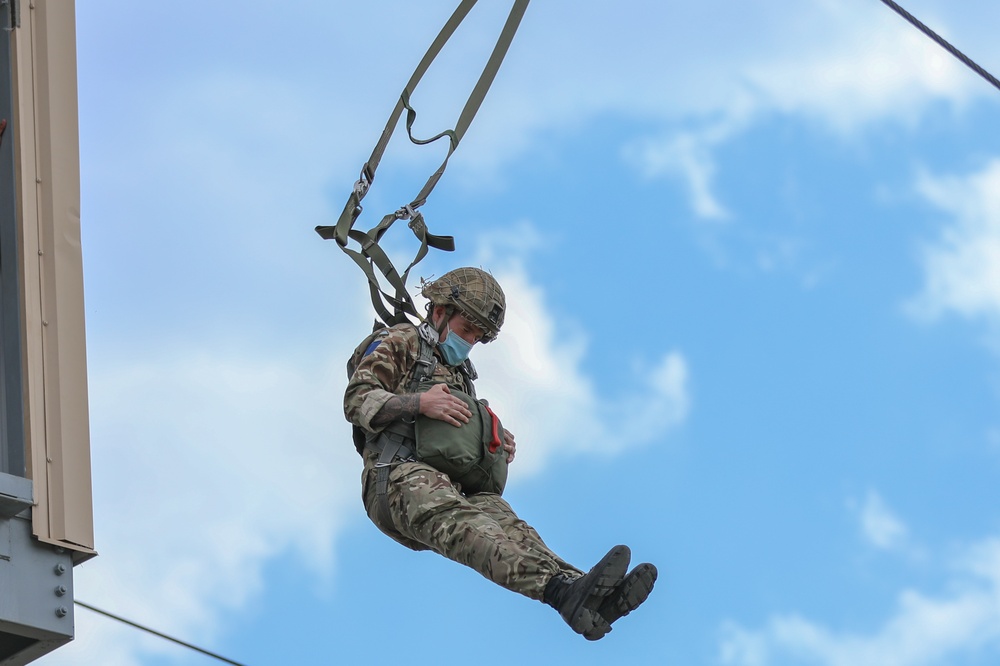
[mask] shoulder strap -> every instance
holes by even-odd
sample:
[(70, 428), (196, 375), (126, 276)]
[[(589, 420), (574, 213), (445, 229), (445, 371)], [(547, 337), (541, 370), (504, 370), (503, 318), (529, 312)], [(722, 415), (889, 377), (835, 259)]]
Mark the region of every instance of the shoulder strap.
[[(324, 239), (334, 239), (345, 253), (362, 269), (368, 279), (372, 303), (380, 317), (390, 326), (408, 320), (407, 314), (421, 320), (405, 287), (409, 271), (428, 253), (428, 247), (449, 251), (454, 250), (454, 239), (449, 236), (437, 236), (429, 233), (418, 208), (422, 206), (442, 175), (449, 160), (475, 116), (497, 73), (530, 0), (514, 0), (513, 6), (495, 47), (454, 128), (426, 140), (414, 139), (411, 129), (417, 114), (409, 103), (413, 91), (438, 54), (478, 0), (463, 0), (429, 48), (408, 81), (369, 159), (365, 164), (336, 226), (316, 226), (317, 233)], [(385, 216), (380, 223), (365, 233), (353, 228), (363, 209), (361, 203), (374, 180), (376, 170), (404, 108), (407, 110), (406, 127), (410, 140), (419, 145), (432, 142), (445, 136), (449, 137), (449, 149), (443, 162), (412, 201), (395, 212)], [(378, 244), (380, 238), (397, 219), (410, 219), (409, 227), (421, 243), (413, 260), (401, 277)], [(378, 269), (394, 292), (391, 296), (382, 287), (373, 269)], [(350, 239), (357, 242), (361, 249), (355, 250), (348, 247)], [(390, 314), (387, 304), (394, 309)]]
[(460, 366), (460, 370), (464, 378), (466, 387), (466, 393), (476, 400), (476, 395), (474, 385), (474, 380), (478, 379), (478, 374), (470, 359), (467, 358)]
[(414, 393), (423, 381), (432, 377), (437, 365), (437, 359), (434, 352), (436, 338), (433, 328), (425, 322), (418, 326), (418, 357), (415, 363), (413, 371), (406, 387), (406, 392)]

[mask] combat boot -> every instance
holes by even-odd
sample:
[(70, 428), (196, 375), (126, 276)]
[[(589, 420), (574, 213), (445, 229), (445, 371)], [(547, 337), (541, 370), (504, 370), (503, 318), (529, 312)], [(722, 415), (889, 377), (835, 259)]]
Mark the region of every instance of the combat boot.
[(619, 545), (610, 550), (599, 563), (583, 576), (574, 580), (567, 580), (562, 576), (555, 576), (546, 586), (543, 601), (557, 610), (561, 616), (574, 631), (585, 636), (590, 640), (597, 640), (607, 634), (611, 629), (610, 623), (601, 615), (600, 608), (607, 597), (620, 587), (628, 570), (631, 552), (627, 546)]
[(598, 613), (608, 626), (606, 631), (599, 627), (594, 631), (584, 633), (584, 637), (590, 640), (598, 640), (611, 630), (611, 625), (634, 610), (648, 598), (657, 578), (657, 569), (653, 564), (643, 563), (634, 568), (616, 588), (602, 600), (598, 609)]

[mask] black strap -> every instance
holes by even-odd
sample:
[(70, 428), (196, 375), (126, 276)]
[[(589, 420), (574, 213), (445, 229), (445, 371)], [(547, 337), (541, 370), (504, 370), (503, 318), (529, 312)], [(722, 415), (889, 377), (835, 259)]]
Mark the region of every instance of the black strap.
[(396, 460), (412, 457), (412, 453), (402, 440), (388, 436), (379, 438), (383, 445), (376, 467), (376, 485), (377, 509), (382, 523), (387, 527), (394, 525), (389, 506), (388, 497), (388, 483), (392, 465)]
[[(417, 209), (424, 204), (446, 168), (449, 159), (457, 147), (480, 107), (497, 73), (530, 0), (514, 0), (513, 6), (489, 59), (454, 127), (426, 140), (414, 138), (411, 129), (417, 114), (409, 103), (412, 93), (438, 54), (478, 0), (463, 0), (426, 52), (404, 88), (369, 159), (362, 168), (360, 176), (335, 226), (317, 226), (316, 231), (324, 239), (333, 239), (362, 269), (368, 279), (371, 298), (375, 309), (387, 324), (394, 325), (408, 320), (407, 314), (421, 320), (405, 287), (410, 270), (428, 253), (428, 246), (445, 251), (454, 251), (454, 239), (449, 236), (437, 236), (429, 233), (422, 216)], [(442, 163), (411, 202), (395, 212), (384, 217), (381, 222), (366, 233), (354, 230), (354, 226), (363, 209), (361, 203), (374, 180), (375, 173), (404, 108), (407, 112), (406, 127), (409, 138), (414, 144), (423, 145), (447, 136), (449, 140), (449, 149)], [(421, 243), (413, 260), (401, 277), (378, 245), (380, 238), (397, 219), (410, 219), (409, 227)], [(378, 268), (395, 293), (391, 296), (383, 290), (373, 269)], [(350, 239), (361, 245), (360, 251), (348, 248)], [(393, 308), (393, 313), (389, 313), (387, 304)]]
[(380, 454), (375, 466), (376, 476), (376, 498), (378, 515), (385, 529), (394, 529), (395, 525), (390, 510), (388, 496), (388, 486), (392, 465), (400, 461), (414, 459), (414, 446), (413, 425), (400, 422), (392, 424), (379, 433), (368, 440), (367, 447)]

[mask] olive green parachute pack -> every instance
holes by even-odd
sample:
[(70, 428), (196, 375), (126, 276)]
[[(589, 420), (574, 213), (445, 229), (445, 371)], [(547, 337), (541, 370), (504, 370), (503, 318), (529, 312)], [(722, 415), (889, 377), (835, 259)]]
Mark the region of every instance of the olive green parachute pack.
[(488, 406), (463, 392), (451, 388), (451, 395), (462, 399), (468, 406), (472, 414), (469, 422), (458, 427), (443, 421), (424, 416), (419, 417), (415, 424), (415, 457), (449, 476), (452, 481), (460, 484), (467, 495), (483, 492), (502, 494), (507, 478), (507, 455), (503, 445), (503, 429), (499, 420)]

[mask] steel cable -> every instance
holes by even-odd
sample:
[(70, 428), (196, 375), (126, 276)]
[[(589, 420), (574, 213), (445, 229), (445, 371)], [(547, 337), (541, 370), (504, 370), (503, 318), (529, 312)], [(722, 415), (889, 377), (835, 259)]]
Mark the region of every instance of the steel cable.
[(152, 629), (104, 610), (95, 607), (79, 600), (75, 600), (75, 604), (92, 611), (130, 626), (198, 652), (234, 666), (244, 666), (244, 665), (232, 660), (168, 635)]
[(880, 0), (886, 5), (928, 36), (999, 90), (1000, 90), (1000, 81), (976, 63), (963, 53), (892, 0)]

